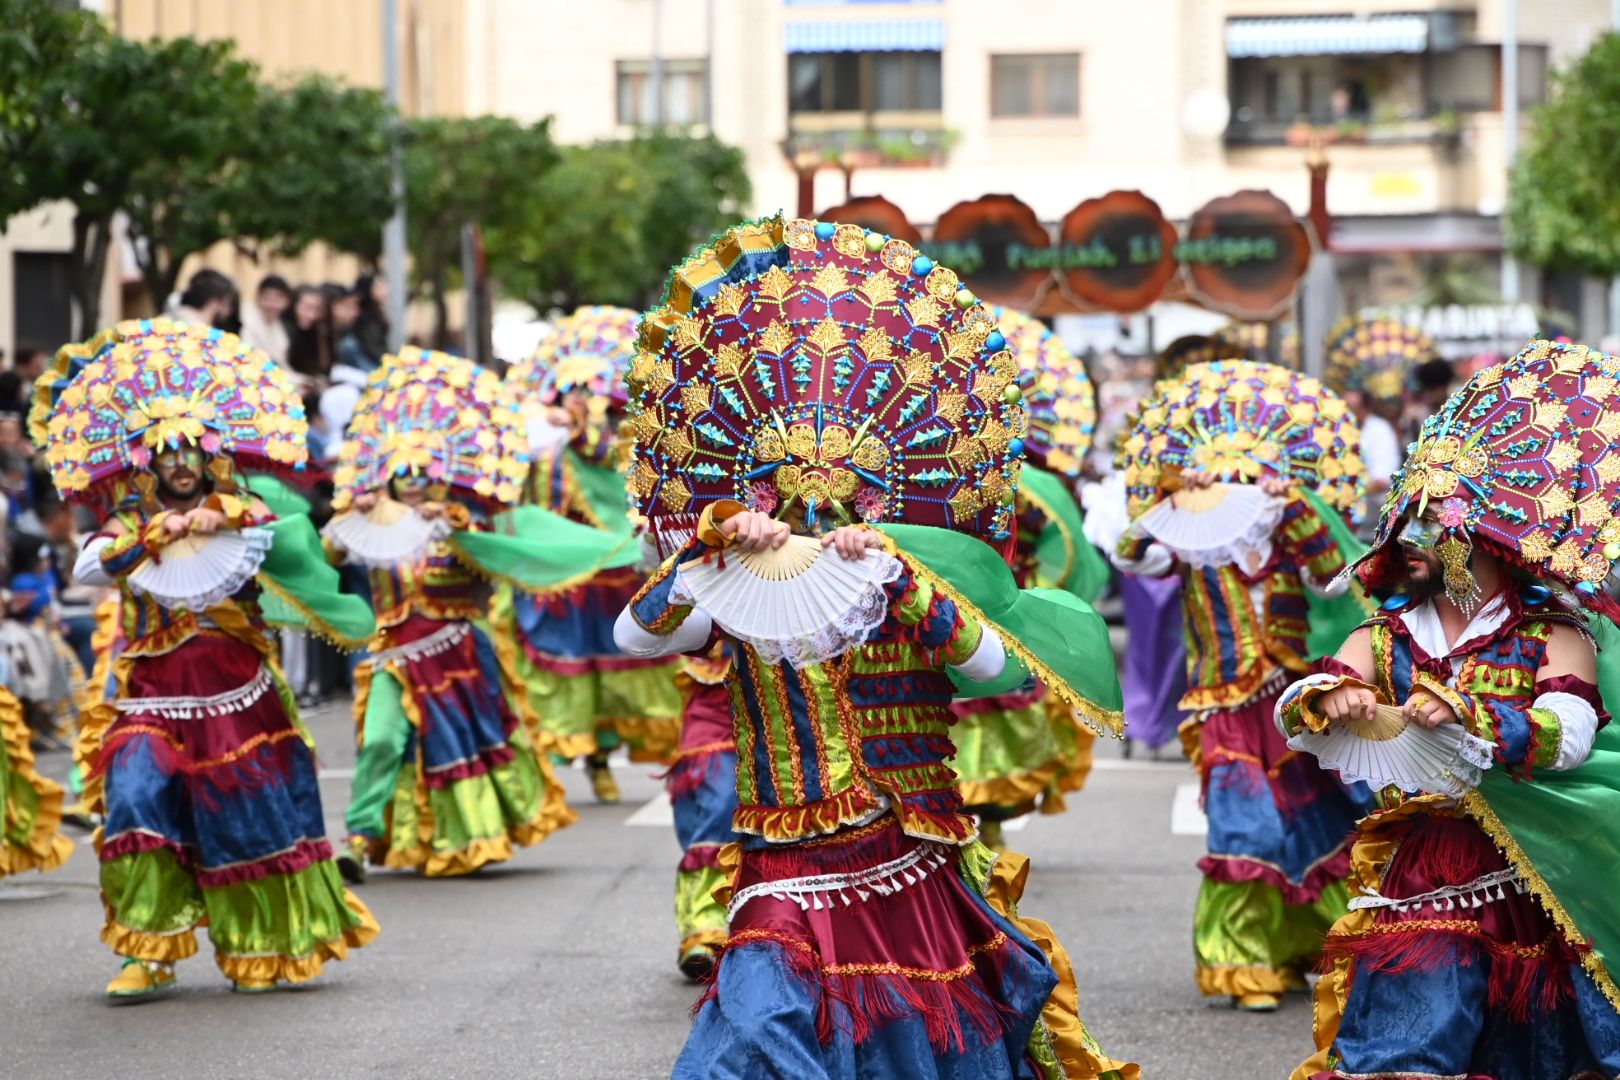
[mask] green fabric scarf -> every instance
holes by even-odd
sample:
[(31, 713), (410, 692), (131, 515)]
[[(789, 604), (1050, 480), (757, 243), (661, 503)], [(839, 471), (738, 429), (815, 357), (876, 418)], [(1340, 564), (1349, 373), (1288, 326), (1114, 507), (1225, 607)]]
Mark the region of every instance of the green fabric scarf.
[(345, 648), (363, 648), (376, 631), (370, 607), (362, 597), (341, 593), (337, 571), (328, 564), (319, 536), (307, 516), (296, 514), (275, 521), (266, 526), (274, 535), (273, 544), (260, 567), (258, 578), (264, 590), (261, 603), (266, 621), (275, 626), (311, 631)]

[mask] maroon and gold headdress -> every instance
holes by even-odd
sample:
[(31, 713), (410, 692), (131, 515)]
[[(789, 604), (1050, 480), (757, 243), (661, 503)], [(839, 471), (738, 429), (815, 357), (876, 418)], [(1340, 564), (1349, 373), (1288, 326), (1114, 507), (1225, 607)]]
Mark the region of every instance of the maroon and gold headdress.
[(945, 527), (1004, 541), (1009, 535), (1027, 424), (1016, 362), (990, 315), (954, 274), (906, 243), (857, 226), (776, 217), (733, 227), (674, 271), (665, 303), (643, 317), (640, 353), (632, 371), (630, 487), (637, 509), (658, 529), (683, 529), (708, 505), (729, 498), (770, 513), (798, 504), (808, 520), (899, 522)]

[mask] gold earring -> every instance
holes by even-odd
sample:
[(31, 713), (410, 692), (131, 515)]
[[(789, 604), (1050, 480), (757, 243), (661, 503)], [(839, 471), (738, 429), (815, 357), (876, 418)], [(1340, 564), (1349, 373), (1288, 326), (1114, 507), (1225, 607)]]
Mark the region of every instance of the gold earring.
[(1453, 533), (1440, 542), (1435, 550), (1443, 568), (1443, 583), (1447, 598), (1465, 614), (1470, 615), (1479, 605), (1481, 599), (1479, 587), (1470, 570), (1472, 550), (1470, 543)]

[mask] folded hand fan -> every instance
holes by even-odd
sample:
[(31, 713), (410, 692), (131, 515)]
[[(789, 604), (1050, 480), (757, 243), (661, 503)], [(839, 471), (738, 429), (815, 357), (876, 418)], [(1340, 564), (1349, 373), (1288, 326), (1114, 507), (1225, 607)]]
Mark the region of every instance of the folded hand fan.
[(730, 552), (681, 565), (677, 587), (728, 633), (752, 646), (768, 664), (786, 659), (797, 667), (822, 662), (860, 644), (887, 614), (888, 602), (883, 586), (899, 577), (901, 563), (880, 550), (868, 550), (860, 560), (847, 560), (812, 537), (792, 537), (781, 548), (756, 552)]
[(256, 575), (273, 539), (271, 531), (258, 528), (249, 528), (238, 531), (222, 531), (207, 535), (187, 535), (162, 546), (158, 558), (147, 562), (130, 574), (129, 581), (133, 590), (150, 596), (166, 609), (204, 610), (235, 594)]
[(1277, 522), (1281, 504), (1255, 485), (1218, 483), (1205, 488), (1180, 490), (1167, 497), (1140, 516), (1135, 525), (1169, 548), (1185, 561), (1198, 566), (1210, 560), (1226, 560), (1246, 550), (1260, 549), (1267, 543)]
[(335, 516), (323, 530), (323, 534), (363, 565), (385, 568), (413, 562), (422, 557), (431, 543), (446, 538), (451, 530), (444, 518), (425, 520), (412, 508), (393, 499), (382, 498), (367, 512), (351, 511)]
[(1459, 796), (1479, 784), (1482, 769), (1490, 765), (1490, 749), (1479, 740), (1475, 740), (1458, 724), (1445, 724), (1433, 729), (1407, 723), (1399, 707), (1379, 704), (1371, 718), (1337, 722), (1320, 733), (1302, 732), (1291, 739), (1290, 746), (1313, 753), (1322, 766), (1339, 772), (1346, 782), (1364, 781), (1376, 788), (1394, 785), (1408, 792), (1428, 791)]

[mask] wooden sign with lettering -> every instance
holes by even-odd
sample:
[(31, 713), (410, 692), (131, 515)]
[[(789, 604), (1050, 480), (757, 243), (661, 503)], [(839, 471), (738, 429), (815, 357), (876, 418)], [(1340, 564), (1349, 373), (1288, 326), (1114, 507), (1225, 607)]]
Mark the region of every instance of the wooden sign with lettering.
[(1164, 290), (1176, 274), (1176, 229), (1153, 200), (1137, 191), (1117, 191), (1083, 202), (1063, 218), (1058, 231), (1058, 243), (1053, 250), (1053, 267), (1070, 293), (1083, 304), (1107, 311), (1126, 313), (1144, 310), (1162, 297)]
[(1010, 195), (988, 195), (970, 202), (960, 202), (946, 211), (936, 223), (930, 241), (922, 245), (922, 251), (939, 264), (955, 271), (982, 300), (1023, 309), (1032, 307), (1051, 282), (1050, 256), (1051, 238), (1032, 208)]

